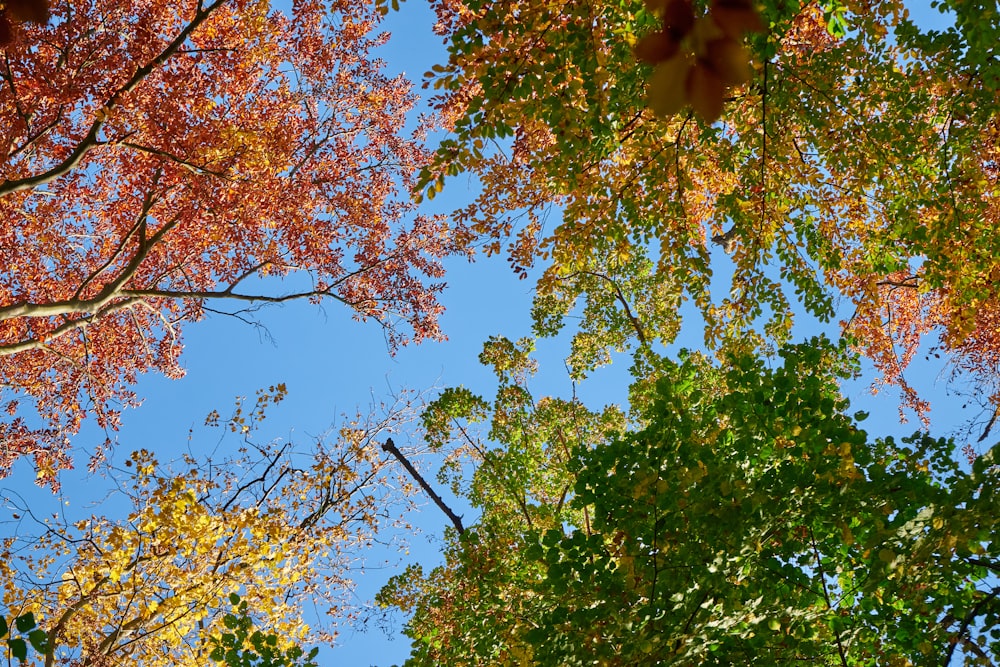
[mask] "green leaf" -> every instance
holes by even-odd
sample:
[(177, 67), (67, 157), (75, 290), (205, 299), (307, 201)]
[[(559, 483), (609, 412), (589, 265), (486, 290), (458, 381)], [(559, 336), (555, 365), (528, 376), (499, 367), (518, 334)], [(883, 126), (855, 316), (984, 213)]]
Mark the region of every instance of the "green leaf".
[(49, 649), (49, 642), (47, 633), (39, 628), (28, 632), (28, 639), (32, 646), (41, 654), (46, 654)]
[(32, 612), (28, 612), (15, 619), (15, 626), (19, 632), (26, 633), (30, 630), (35, 627), (36, 623)]
[(16, 638), (8, 640), (8, 645), (13, 656), (23, 662), (27, 656), (27, 644), (22, 638)]

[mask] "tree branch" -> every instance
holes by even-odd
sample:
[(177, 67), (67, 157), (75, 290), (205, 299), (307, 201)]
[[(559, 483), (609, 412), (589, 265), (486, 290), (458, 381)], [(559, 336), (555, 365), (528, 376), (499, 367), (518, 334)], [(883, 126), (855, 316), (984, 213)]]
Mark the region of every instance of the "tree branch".
[(216, 0), (212, 4), (199, 8), (191, 22), (152, 60), (144, 66), (137, 69), (131, 78), (114, 92), (103, 106), (95, 112), (94, 118), (88, 131), (64, 160), (43, 173), (0, 183), (0, 197), (19, 191), (28, 190), (49, 183), (66, 174), (79, 165), (88, 152), (98, 145), (98, 135), (108, 119), (108, 112), (119, 100), (122, 95), (134, 91), (149, 75), (156, 68), (164, 63), (177, 52), (190, 35), (215, 11), (225, 4), (228, 0)]
[[(989, 604), (1000, 595), (1000, 586), (992, 590), (989, 594), (978, 602), (969, 612), (963, 620), (958, 631), (955, 636), (955, 641), (951, 642), (947, 653), (941, 665), (950, 665), (952, 657), (959, 643), (963, 638), (972, 623), (979, 614), (983, 607)], [(967, 639), (963, 644), (969, 644), (977, 650), (980, 648), (973, 643), (969, 643)]]
[[(826, 575), (822, 566), (822, 559), (817, 546), (814, 534), (810, 528), (810, 535), (811, 543), (816, 561), (817, 572), (819, 576), (822, 587), (822, 594), (828, 609), (832, 611), (836, 609), (831, 601), (825, 579)], [(846, 652), (840, 637), (840, 633), (834, 630), (834, 635), (841, 664), (845, 667), (849, 664)]]
[(381, 446), (382, 450), (390, 454), (399, 461), (414, 479), (451, 521), (460, 535), (464, 534), (465, 530), (460, 517), (454, 513), (394, 444), (392, 438), (387, 438), (386, 442)]
[(119, 142), (112, 142), (116, 145), (123, 146), (136, 151), (156, 156), (174, 163), (196, 174), (213, 176), (221, 178), (225, 180), (234, 180), (223, 171), (217, 171), (195, 164), (190, 161), (163, 150), (138, 144), (128, 141), (121, 141)]
[(582, 270), (566, 276), (566, 278), (581, 274), (591, 276), (609, 282), (614, 289), (616, 298), (622, 305), (626, 316), (634, 329), (641, 344), (646, 346), (647, 340), (643, 328), (637, 317), (633, 313), (627, 300), (621, 290), (617, 282), (605, 274), (586, 270)]

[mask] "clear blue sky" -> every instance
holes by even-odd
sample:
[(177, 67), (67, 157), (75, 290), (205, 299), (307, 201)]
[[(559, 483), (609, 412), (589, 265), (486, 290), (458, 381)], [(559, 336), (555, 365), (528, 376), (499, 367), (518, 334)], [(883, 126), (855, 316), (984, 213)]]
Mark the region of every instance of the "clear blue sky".
[[(179, 381), (155, 376), (143, 377), (137, 390), (147, 400), (141, 408), (125, 412), (116, 455), (122, 461), (131, 450), (143, 447), (162, 452), (177, 451), (187, 443), (189, 429), (196, 428), (195, 445), (213, 446), (218, 435), (198, 429), (213, 408), (225, 413), (237, 395), (251, 396), (259, 388), (283, 381), (290, 391), (287, 400), (269, 414), (266, 435), (307, 441), (326, 430), (341, 412), (351, 412), (402, 387), (421, 389), (462, 384), (490, 396), (494, 389), (491, 373), (476, 362), (482, 344), (490, 335), (503, 334), (512, 339), (530, 334), (529, 312), (533, 281), (515, 279), (502, 257), (469, 264), (460, 260), (451, 261), (443, 301), (448, 310), (441, 321), (449, 341), (409, 347), (390, 357), (379, 325), (356, 323), (345, 309), (332, 302), (321, 308), (302, 302), (262, 311), (260, 318), (271, 338), (234, 319), (215, 316), (185, 329), (186, 349), (182, 359), (188, 375)], [(423, 0), (409, 0), (388, 21), (394, 38), (383, 54), (391, 72), (404, 71), (415, 81), (436, 62), (444, 59), (443, 45), (430, 31), (433, 20)], [(344, 627), (343, 646), (321, 648), (321, 665), (355, 667), (401, 663), (409, 652), (405, 637), (393, 640), (376, 630), (359, 635)], [(897, 426), (897, 393), (889, 392), (875, 400), (866, 392), (870, 376), (846, 389), (856, 408), (873, 413), (867, 427), (874, 433), (911, 432), (917, 425)], [(534, 386), (538, 395), (570, 395), (574, 388), (561, 362), (568, 352), (568, 337), (539, 343), (542, 372)], [(592, 406), (625, 400), (628, 361), (623, 359), (581, 385), (577, 393)], [(934, 385), (941, 366), (918, 362), (906, 376), (935, 397), (935, 432), (944, 433), (964, 417)], [(427, 564), (436, 558), (426, 536), (437, 537), (447, 522), (429, 503), (417, 522), (427, 535), (412, 537), (413, 557)], [(84, 481), (77, 472), (63, 476), (67, 499), (82, 510), (94, 496), (94, 483)], [(31, 470), (21, 463), (10, 480), (0, 481), (0, 487), (15, 486), (42, 504), (54, 501), (24, 482), (33, 478)], [(453, 179), (433, 205), (442, 212), (458, 205), (468, 197), (460, 179)], [(360, 581), (359, 595), (370, 598), (394, 572), (376, 569)], [(75, 439), (82, 451), (90, 450), (106, 436), (92, 428)], [(701, 334), (695, 325), (684, 345), (697, 346)], [(802, 336), (817, 329), (805, 326), (799, 330)]]

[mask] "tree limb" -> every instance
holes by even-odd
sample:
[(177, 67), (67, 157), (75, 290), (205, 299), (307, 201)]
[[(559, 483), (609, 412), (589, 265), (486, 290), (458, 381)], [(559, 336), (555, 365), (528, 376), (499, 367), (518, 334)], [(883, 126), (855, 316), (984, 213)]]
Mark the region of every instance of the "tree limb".
[(137, 69), (133, 76), (109, 97), (108, 101), (95, 113), (94, 118), (88, 131), (64, 160), (43, 173), (0, 183), (0, 197), (16, 192), (33, 189), (38, 186), (49, 183), (66, 174), (79, 165), (88, 152), (98, 145), (98, 135), (108, 119), (107, 111), (116, 104), (122, 95), (134, 91), (149, 75), (156, 68), (164, 63), (177, 52), (190, 35), (215, 11), (225, 4), (228, 0), (216, 0), (212, 4), (199, 8), (192, 20), (157, 56), (144, 66)]
[(628, 301), (622, 292), (617, 282), (608, 276), (604, 274), (587, 270), (581, 270), (565, 277), (568, 278), (578, 275), (588, 275), (606, 281), (611, 284), (614, 290), (616, 299), (621, 303), (626, 316), (636, 333), (638, 339), (642, 345), (647, 345), (647, 340), (642, 326), (637, 317), (633, 314)]
[(382, 450), (390, 454), (399, 461), (414, 479), (451, 521), (460, 535), (464, 534), (465, 530), (460, 517), (454, 513), (394, 444), (392, 438), (387, 438), (386, 442), (381, 446)]

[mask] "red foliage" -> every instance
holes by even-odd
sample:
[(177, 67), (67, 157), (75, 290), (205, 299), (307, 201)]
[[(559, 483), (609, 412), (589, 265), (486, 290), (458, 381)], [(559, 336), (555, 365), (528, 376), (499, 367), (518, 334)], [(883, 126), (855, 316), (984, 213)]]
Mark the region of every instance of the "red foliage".
[[(111, 429), (118, 421), (111, 404), (131, 404), (137, 374), (151, 370), (178, 377), (182, 324), (200, 317), (206, 299), (228, 299), (240, 307), (295, 298), (332, 298), (386, 325), (392, 345), (439, 336), (435, 279), (443, 274), (440, 259), (456, 247), (442, 219), (417, 217), (396, 194), (426, 158), (417, 140), (400, 134), (413, 99), (406, 81), (385, 76), (368, 52), (384, 38), (373, 33), (378, 18), (371, 5), (343, 0), (295, 1), (293, 16), (268, 11), (268, 3), (249, 0), (83, 0), (53, 4), (48, 25), (23, 24), (0, 62), (0, 238), (0, 383), (9, 398), (32, 397), (49, 432), (72, 433), (89, 412)], [(46, 451), (61, 465), (62, 436), (22, 446), (6, 436), (0, 445), (0, 471), (24, 453)], [(315, 288), (295, 295), (267, 293), (277, 278), (292, 273), (308, 274)]]

